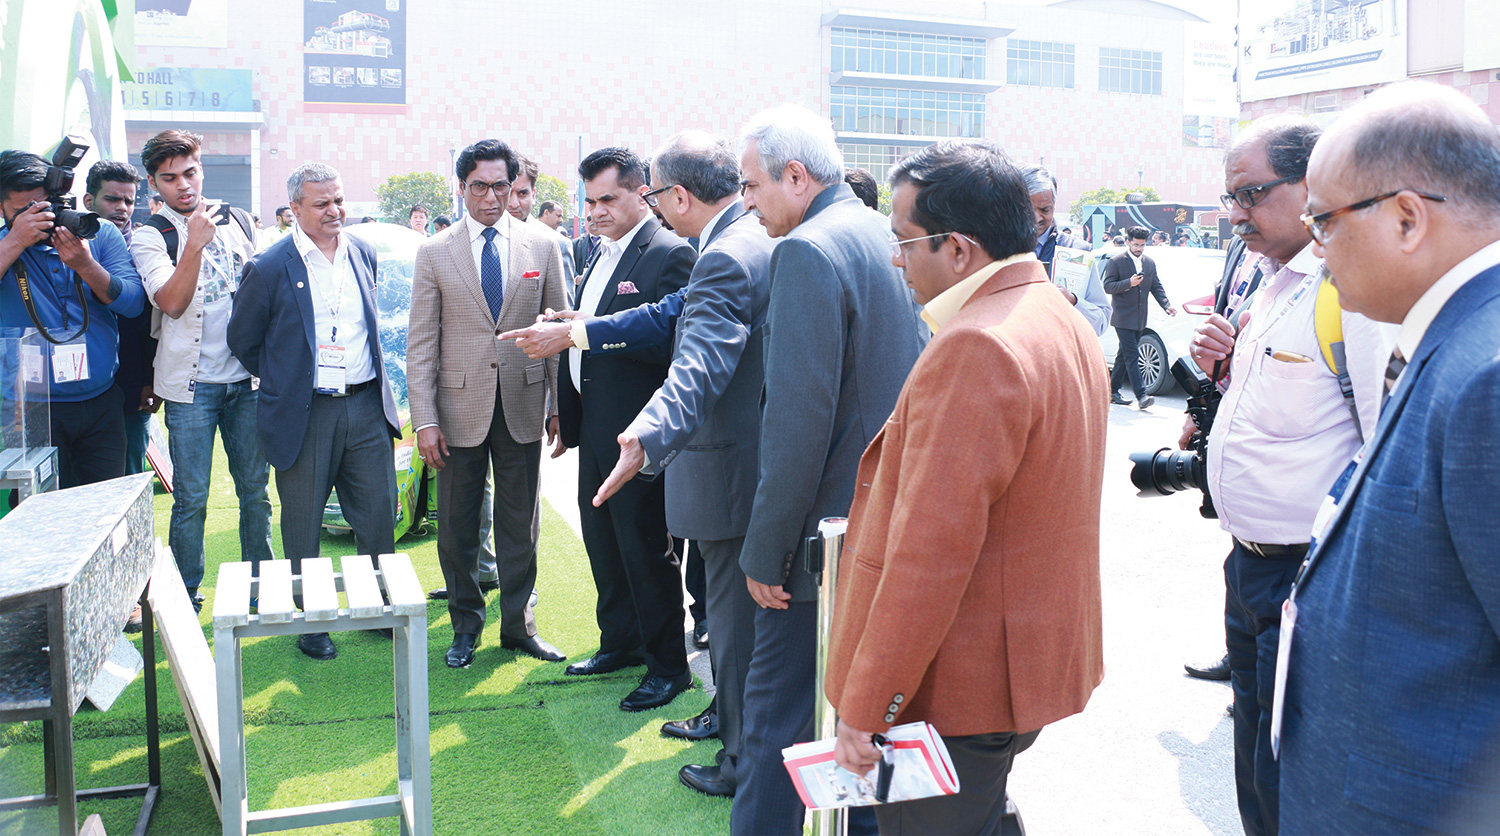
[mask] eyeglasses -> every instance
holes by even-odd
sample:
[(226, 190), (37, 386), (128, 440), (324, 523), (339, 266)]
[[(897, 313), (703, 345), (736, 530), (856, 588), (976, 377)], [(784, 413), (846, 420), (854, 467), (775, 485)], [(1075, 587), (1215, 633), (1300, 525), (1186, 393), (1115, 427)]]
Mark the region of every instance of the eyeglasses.
[(1239, 189), (1230, 194), (1221, 195), (1220, 202), (1226, 210), (1232, 209), (1236, 203), (1240, 208), (1247, 209), (1253, 208), (1263, 194), (1276, 186), (1286, 183), (1301, 180), (1301, 176), (1289, 176), (1255, 186)]
[[(1321, 245), (1325, 242), (1326, 228), (1330, 221), (1341, 215), (1370, 207), (1400, 194), (1407, 189), (1398, 190), (1357, 202), (1340, 208), (1317, 214), (1304, 214), (1299, 217), (1315, 242)], [(1444, 202), (1448, 198), (1410, 190), (1422, 198), (1436, 202)]]
[(889, 234), (889, 239), (891, 247), (891, 254), (893, 258), (902, 256), (904, 246), (910, 243), (937, 238), (944, 238), (954, 235), (964, 238), (976, 247), (981, 246), (967, 235), (957, 232), (944, 232), (905, 239), (898, 239), (894, 233)]
[(497, 198), (504, 199), (508, 197), (512, 186), (511, 182), (501, 181), (490, 183), (475, 180), (463, 184), (466, 190), (472, 197), (483, 198), (493, 190)]
[(656, 208), (660, 205), (656, 196), (671, 189), (673, 186), (669, 185), (656, 189), (645, 192), (642, 196), (649, 207)]

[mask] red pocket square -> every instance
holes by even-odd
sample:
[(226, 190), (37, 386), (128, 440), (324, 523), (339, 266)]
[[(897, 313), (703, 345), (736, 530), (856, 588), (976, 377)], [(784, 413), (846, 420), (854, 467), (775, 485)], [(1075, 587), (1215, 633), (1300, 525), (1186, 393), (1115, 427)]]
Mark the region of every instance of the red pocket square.
[(539, 270), (530, 271), (524, 272), (522, 278), (525, 279), (538, 278), (541, 274)]
[(617, 287), (617, 295), (637, 294), (640, 292), (634, 283), (630, 281), (621, 281)]

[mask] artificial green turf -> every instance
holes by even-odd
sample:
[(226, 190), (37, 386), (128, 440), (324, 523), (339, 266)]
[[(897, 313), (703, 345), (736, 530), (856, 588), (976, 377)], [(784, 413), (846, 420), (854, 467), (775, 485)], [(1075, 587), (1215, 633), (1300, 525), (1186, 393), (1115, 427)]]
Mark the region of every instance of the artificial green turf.
[[(563, 676), (563, 664), (548, 664), (499, 647), (497, 594), (491, 592), (488, 622), (472, 667), (450, 671), (442, 659), (452, 636), (444, 602), (430, 602), (428, 656), (434, 823), (437, 834), (700, 834), (728, 831), (729, 803), (697, 794), (679, 785), (676, 773), (686, 763), (712, 763), (717, 742), (692, 744), (660, 736), (660, 723), (693, 715), (709, 701), (699, 685), (664, 709), (626, 713), (616, 707), (644, 669), (584, 679)], [(395, 766), (391, 642), (373, 633), (334, 634), (340, 655), (330, 663), (303, 657), (290, 636), (248, 640), (243, 651), (251, 809), (266, 809), (393, 793)], [(548, 505), (543, 510), (537, 610), (539, 633), (574, 659), (597, 650), (593, 587), (583, 544)], [(155, 836), (193, 836), (219, 833), (219, 823), (198, 763), (159, 639), (157, 677), (162, 733), (163, 790), (149, 832)], [(106, 714), (85, 707), (75, 719), (75, 760), (80, 788), (145, 781), (144, 680), (138, 678)], [(202, 591), (208, 599), (200, 620), (212, 644), (213, 582), (220, 562), (238, 559), (237, 503), (221, 449), (217, 451), (205, 541), (208, 567)], [(42, 792), (41, 727), (35, 723), (0, 726), (0, 797)], [(434, 535), (407, 536), (396, 547), (410, 555), (424, 589), (443, 585)], [(135, 798), (83, 802), (78, 820), (99, 812), (110, 834), (131, 833), (140, 805)], [(0, 814), (0, 836), (56, 832), (55, 811), (46, 809)], [(310, 834), (396, 834), (396, 821), (387, 819), (295, 831)], [(323, 534), (322, 554), (337, 557), (353, 552), (353, 537)], [(165, 542), (172, 498), (159, 490), (155, 502), (157, 536)], [(279, 527), (272, 536), (279, 555)]]

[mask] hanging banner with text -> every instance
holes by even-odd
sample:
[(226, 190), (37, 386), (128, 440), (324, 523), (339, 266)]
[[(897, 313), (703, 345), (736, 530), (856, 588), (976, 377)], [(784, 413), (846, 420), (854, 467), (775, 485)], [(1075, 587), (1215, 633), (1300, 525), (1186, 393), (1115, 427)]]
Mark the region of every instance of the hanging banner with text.
[(304, 0), (304, 100), (307, 110), (317, 112), (403, 112), (406, 104), (406, 18), (402, 0)]
[(249, 113), (255, 110), (252, 95), (252, 71), (243, 69), (219, 69), (168, 67), (139, 68), (132, 78), (127, 78), (122, 86), (125, 109), (132, 111), (188, 111)]
[(228, 0), (135, 0), (134, 41), (136, 46), (177, 46), (223, 48), (228, 47)]
[(1241, 101), (1247, 102), (1389, 82), (1407, 77), (1407, 0), (1325, 0), (1316, 4), (1291, 0), (1261, 0), (1255, 3), (1241, 3), (1239, 18), (1239, 80)]
[(1189, 147), (1228, 147), (1233, 138), (1239, 115), (1239, 107), (1234, 79), (1235, 63), (1234, 32), (1230, 24), (1184, 23), (1184, 50), (1185, 70), (1183, 78), (1183, 145)]

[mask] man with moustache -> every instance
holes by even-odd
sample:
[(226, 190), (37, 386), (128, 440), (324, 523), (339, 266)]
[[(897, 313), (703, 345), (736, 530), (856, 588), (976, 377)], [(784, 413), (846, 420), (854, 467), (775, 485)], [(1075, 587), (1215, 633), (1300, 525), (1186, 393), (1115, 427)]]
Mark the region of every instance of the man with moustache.
[(910, 293), (891, 263), (891, 235), (886, 217), (862, 204), (845, 181), (843, 160), (828, 120), (798, 105), (785, 105), (755, 115), (741, 132), (743, 201), (779, 243), (771, 256), (759, 477), (740, 562), (756, 605), (753, 649), (745, 688), (743, 740), (731, 826), (733, 833), (801, 834), (805, 810), (782, 762), (782, 748), (812, 737), (817, 635), (817, 578), (807, 569), (807, 552), (822, 518), (847, 515), (854, 495), (859, 458), (896, 403), (902, 384), (921, 351), (928, 328), (919, 320)]
[(1278, 833), (1279, 770), (1270, 743), (1272, 697), (1283, 602), (1305, 555), (1318, 506), (1348, 460), (1375, 429), (1391, 337), (1390, 330), (1348, 310), (1339, 317), (1350, 385), (1347, 398), (1338, 374), (1326, 364), (1314, 320), (1323, 266), (1299, 217), (1307, 198), (1306, 169), (1321, 128), (1304, 118), (1278, 116), (1261, 119), (1242, 132), (1226, 157), (1224, 203), (1235, 231), (1261, 257), (1262, 287), (1246, 307), (1231, 297), (1238, 323), (1214, 313), (1198, 330), (1189, 353), (1208, 376), (1217, 376), (1224, 393), (1209, 439), (1207, 482), (1223, 529), (1233, 536), (1233, 546), (1225, 562), (1226, 596), (1225, 626), (1233, 695), (1236, 788), (1242, 824), (1248, 836)]
[(1493, 832), (1500, 817), (1495, 771), (1500, 762), (1500, 564), (1496, 560), (1500, 528), (1494, 500), (1500, 476), (1500, 138), (1491, 119), (1463, 93), (1426, 82), (1404, 82), (1373, 92), (1334, 123), (1318, 143), (1309, 166), (1305, 222), (1334, 277), (1343, 305), (1381, 323), (1400, 323), (1395, 347), (1384, 360), (1386, 400), (1371, 439), (1335, 483), (1313, 529), (1315, 544), (1285, 609), (1284, 694), (1279, 695), (1283, 832), (1328, 834)]
[[(1056, 179), (1049, 170), (1039, 165), (1025, 167), (1022, 172), (1030, 192), (1030, 201), (1034, 211), (1037, 236), (1035, 254), (1048, 274), (1052, 275), (1052, 263), (1057, 246), (1092, 251), (1092, 245), (1087, 241), (1068, 232), (1059, 232), (1055, 223)], [(1062, 294), (1086, 320), (1098, 335), (1102, 335), (1108, 324), (1112, 308), (1109, 295), (1105, 292), (1099, 272), (1091, 270), (1086, 280), (1082, 296), (1060, 286)]]
[[(162, 400), (174, 473), (169, 543), (190, 596), (201, 606), (198, 590), (204, 575), (203, 539), (217, 431), (239, 502), (239, 539), (241, 559), (255, 563), (272, 558), (268, 466), (257, 436), (257, 390), (250, 371), (232, 354), (225, 337), (242, 270), (257, 248), (252, 227), (244, 211), (205, 200), (200, 135), (173, 129), (159, 133), (146, 142), (141, 154), (151, 187), (163, 196), (164, 206), (134, 233), (130, 249), (152, 304), (161, 311), (153, 393)], [(329, 648), (306, 645), (316, 656)]]
[(538, 635), (531, 599), (536, 580), (539, 527), (539, 474), (542, 436), (557, 444), (552, 455), (564, 452), (557, 432), (557, 361), (531, 361), (513, 344), (495, 339), (502, 331), (531, 323), (542, 311), (566, 307), (561, 261), (551, 241), (505, 212), (512, 185), (521, 172), (517, 154), (504, 142), (487, 138), (468, 147), (457, 158), (456, 171), (468, 215), (418, 248), (408, 338), (408, 383), (413, 427), (417, 429), (419, 455), (438, 472), (439, 553), (455, 640), (445, 656), (449, 668), (470, 666), (485, 620), (485, 602), (479, 581), (480, 511), (487, 472), (493, 467), (495, 490), (492, 507), (501, 614), (500, 645), (546, 661), (561, 661), (567, 657)]
[[(396, 497), (391, 440), (400, 436), (400, 424), (382, 361), (375, 296), (376, 256), (373, 247), (344, 233), (344, 196), (338, 171), (322, 163), (306, 163), (292, 172), (286, 188), (297, 226), (246, 266), (227, 331), (228, 345), (243, 365), (261, 381), (256, 421), (262, 450), (276, 470), (283, 552), (300, 575), (300, 559), (319, 556), (323, 508), (336, 487), (342, 512), (354, 532), (357, 554), (375, 555), (394, 553)], [(327, 633), (300, 634), (299, 648), (314, 659), (334, 659), (337, 651)]]

